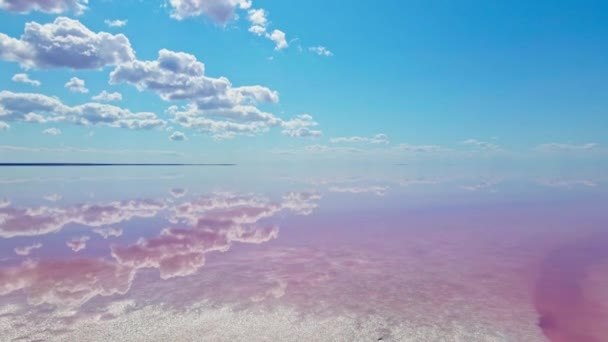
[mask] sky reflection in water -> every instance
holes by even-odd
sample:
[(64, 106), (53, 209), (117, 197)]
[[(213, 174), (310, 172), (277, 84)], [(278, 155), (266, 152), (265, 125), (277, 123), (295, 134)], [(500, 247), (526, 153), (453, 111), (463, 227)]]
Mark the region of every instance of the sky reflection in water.
[(196, 338), (208, 340), (312, 340), (413, 341), (602, 341), (608, 333), (608, 269), (608, 242), (605, 179), (536, 177), (532, 179), (462, 172), (463, 176), (421, 176), (401, 168), (357, 173), (305, 173), (295, 176), (293, 171), (255, 169), (159, 168), (52, 169), (0, 169), (0, 328), (0, 340), (112, 340), (141, 341)]

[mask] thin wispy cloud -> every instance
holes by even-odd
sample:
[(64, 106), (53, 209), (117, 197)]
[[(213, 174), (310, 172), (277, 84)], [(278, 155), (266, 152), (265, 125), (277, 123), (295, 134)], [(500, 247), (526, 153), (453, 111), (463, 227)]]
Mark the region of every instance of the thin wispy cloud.
[(495, 151), (500, 149), (500, 147), (496, 144), (490, 142), (477, 140), (478, 139), (468, 139), (464, 141), (461, 144), (476, 148), (484, 150), (491, 150)]
[(327, 48), (323, 46), (316, 46), (312, 47), (309, 47), (309, 51), (310, 51), (320, 56), (329, 57), (333, 56), (333, 53)]
[(57, 193), (52, 193), (54, 194), (49, 194), (44, 196), (43, 198), (48, 201), (53, 202), (61, 201), (62, 197), (61, 195)]
[(575, 144), (561, 143), (547, 143), (536, 146), (536, 150), (548, 152), (567, 152), (584, 151), (588, 151), (593, 150), (599, 147), (596, 143)]
[(29, 256), (34, 250), (39, 249), (43, 247), (42, 243), (37, 242), (30, 245), (24, 246), (19, 246), (14, 248), (15, 255), (16, 254), (20, 256)]
[(121, 20), (115, 19), (117, 20), (111, 20), (107, 19), (103, 22), (109, 27), (123, 27), (127, 25), (128, 21), (129, 20)]
[(145, 150), (123, 149), (102, 149), (88, 148), (66, 147), (59, 148), (39, 147), (31, 147), (8, 145), (0, 145), (0, 151), (26, 152), (35, 153), (74, 153), (91, 154), (128, 155), (135, 155), (142, 154), (164, 156), (170, 156), (181, 157), (186, 155), (185, 153), (177, 151), (167, 150)]
[(333, 186), (329, 188), (329, 192), (349, 193), (353, 194), (357, 194), (372, 193), (378, 196), (384, 196), (389, 188), (385, 186), (352, 186), (348, 187), (338, 186)]
[(585, 187), (594, 188), (598, 186), (597, 182), (592, 180), (584, 179), (546, 179), (538, 182), (542, 185), (550, 187), (562, 188), (566, 188)]
[(93, 101), (106, 102), (110, 102), (121, 101), (122, 99), (122, 94), (121, 94), (117, 92), (113, 92), (111, 93), (104, 90), (97, 95), (96, 95), (91, 98)]
[(332, 143), (359, 143), (382, 144), (389, 144), (390, 142), (387, 135), (383, 133), (379, 133), (371, 137), (363, 137), (359, 136), (341, 137), (331, 138), (330, 141)]
[(421, 154), (432, 153), (437, 153), (446, 151), (446, 149), (440, 146), (436, 145), (420, 145), (404, 144), (400, 144), (397, 148), (398, 150), (411, 153), (417, 153)]

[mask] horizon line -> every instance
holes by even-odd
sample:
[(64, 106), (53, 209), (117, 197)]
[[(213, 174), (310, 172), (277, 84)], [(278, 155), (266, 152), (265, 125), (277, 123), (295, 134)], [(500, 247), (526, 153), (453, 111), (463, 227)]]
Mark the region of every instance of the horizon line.
[(7, 162), (0, 162), (0, 167), (17, 167), (21, 166), (32, 167), (59, 167), (63, 166), (70, 167), (80, 166), (93, 167), (116, 166), (236, 166), (236, 164), (230, 163), (90, 163), (68, 162)]

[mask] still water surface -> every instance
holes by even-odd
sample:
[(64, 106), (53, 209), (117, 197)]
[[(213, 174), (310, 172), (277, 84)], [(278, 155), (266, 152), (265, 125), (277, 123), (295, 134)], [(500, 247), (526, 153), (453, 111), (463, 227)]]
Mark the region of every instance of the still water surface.
[(510, 177), (465, 173), (461, 176), (417, 174), (403, 167), (369, 172), (298, 172), (293, 170), (189, 167), (109, 168), (4, 168), (0, 174), (0, 341), (476, 341), (564, 341), (595, 342), (608, 341), (608, 202), (605, 180), (580, 178)]

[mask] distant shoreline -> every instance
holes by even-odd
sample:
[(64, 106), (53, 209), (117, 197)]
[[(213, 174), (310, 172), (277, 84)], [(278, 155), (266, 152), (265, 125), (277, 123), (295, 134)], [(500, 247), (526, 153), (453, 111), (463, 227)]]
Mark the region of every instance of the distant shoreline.
[(206, 164), (198, 163), (200, 164), (192, 163), (0, 163), (0, 167), (17, 167), (21, 166), (30, 167), (97, 167), (120, 166), (236, 166), (236, 164)]

